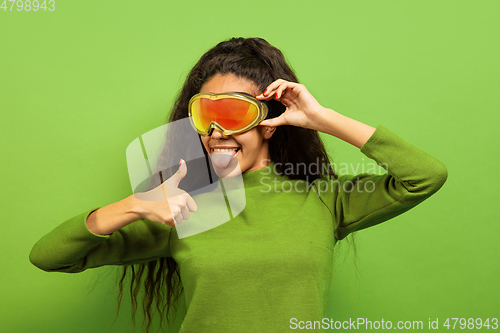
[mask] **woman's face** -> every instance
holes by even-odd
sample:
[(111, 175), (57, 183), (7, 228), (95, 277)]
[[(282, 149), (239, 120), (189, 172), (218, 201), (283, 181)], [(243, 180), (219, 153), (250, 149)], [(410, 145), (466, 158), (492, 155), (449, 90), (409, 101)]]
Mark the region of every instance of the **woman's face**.
[[(267, 140), (271, 138), (275, 130), (275, 127), (257, 126), (245, 132), (228, 136), (224, 135), (215, 128), (210, 136), (200, 136), (206, 150), (210, 156), (216, 172), (221, 177), (232, 177), (236, 176), (240, 173), (259, 170), (269, 165), (270, 159)], [(257, 86), (251, 81), (245, 78), (241, 78), (231, 74), (217, 74), (201, 86), (200, 93), (246, 92), (254, 96), (260, 93)], [(218, 149), (234, 149), (230, 151), (221, 151)], [(236, 163), (236, 158), (240, 168), (235, 168)]]

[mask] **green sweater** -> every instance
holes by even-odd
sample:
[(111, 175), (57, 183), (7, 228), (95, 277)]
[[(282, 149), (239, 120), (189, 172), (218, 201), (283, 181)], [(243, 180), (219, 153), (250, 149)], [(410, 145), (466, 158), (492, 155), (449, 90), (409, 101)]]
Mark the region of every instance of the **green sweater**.
[[(179, 332), (293, 332), (297, 321), (320, 321), (325, 317), (332, 276), (334, 244), (351, 232), (369, 227), (399, 215), (425, 200), (443, 185), (447, 177), (447, 170), (441, 162), (403, 140), (380, 125), (361, 149), (366, 156), (386, 165), (387, 173), (382, 175), (341, 176), (338, 180), (316, 181), (310, 186), (302, 180), (290, 180), (287, 176), (277, 174), (274, 162), (264, 169), (243, 173), (246, 207), (227, 222), (209, 230), (187, 237), (179, 237), (176, 229), (145, 219), (139, 220), (109, 235), (104, 236), (93, 234), (86, 226), (86, 218), (96, 207), (78, 215), (61, 224), (37, 242), (30, 253), (30, 261), (42, 270), (74, 273), (105, 265), (123, 265), (141, 263), (167, 256), (173, 257), (179, 265), (184, 289), (186, 313)], [(204, 193), (193, 197), (199, 207), (197, 213), (203, 214), (210, 204), (210, 193)], [(307, 332), (323, 332), (319, 329)]]

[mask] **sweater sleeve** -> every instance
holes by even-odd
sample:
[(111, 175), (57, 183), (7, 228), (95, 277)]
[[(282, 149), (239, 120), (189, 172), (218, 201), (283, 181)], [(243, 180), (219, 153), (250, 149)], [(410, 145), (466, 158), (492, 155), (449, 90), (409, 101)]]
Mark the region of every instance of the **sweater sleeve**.
[(76, 273), (91, 268), (107, 265), (125, 265), (142, 263), (163, 257), (170, 257), (169, 242), (171, 227), (145, 219), (138, 220), (116, 231), (110, 235), (98, 235), (91, 232), (86, 225), (86, 218), (98, 207), (78, 215), (64, 222), (40, 239), (33, 247), (29, 256), (30, 263), (47, 272), (61, 272)]
[(378, 163), (388, 172), (383, 175), (363, 174), (354, 176), (346, 175), (330, 181), (331, 187), (323, 193), (319, 188), (320, 196), (333, 215), (335, 227), (335, 237), (339, 240), (345, 238), (349, 233), (369, 227), (390, 219), (414, 207), (439, 190), (446, 180), (448, 173), (446, 167), (438, 160), (402, 139), (384, 127), (379, 125), (376, 130), (363, 146), (361, 152)]

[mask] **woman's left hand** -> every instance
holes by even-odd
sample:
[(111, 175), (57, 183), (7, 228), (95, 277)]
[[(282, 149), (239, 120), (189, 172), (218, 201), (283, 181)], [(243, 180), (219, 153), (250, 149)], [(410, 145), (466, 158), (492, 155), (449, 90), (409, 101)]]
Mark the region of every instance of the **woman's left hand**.
[(286, 81), (282, 79), (278, 79), (269, 85), (263, 94), (255, 96), (258, 100), (269, 100), (274, 98), (283, 104), (286, 108), (285, 112), (278, 117), (262, 121), (259, 125), (266, 126), (270, 126), (291, 125), (311, 129), (315, 129), (315, 122), (319, 119), (319, 115), (324, 109), (310, 93), (303, 84)]

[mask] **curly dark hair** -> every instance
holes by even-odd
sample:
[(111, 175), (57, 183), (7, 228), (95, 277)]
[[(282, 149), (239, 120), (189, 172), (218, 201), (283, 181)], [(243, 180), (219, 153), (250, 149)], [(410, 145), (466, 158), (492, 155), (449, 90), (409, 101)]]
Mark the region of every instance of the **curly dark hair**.
[[(297, 77), (280, 50), (261, 38), (232, 38), (218, 44), (203, 55), (190, 72), (178, 95), (167, 123), (183, 119), (188, 117), (188, 103), (192, 96), (200, 92), (202, 85), (217, 74), (230, 74), (251, 80), (263, 92), (271, 83), (278, 79), (299, 83)], [(145, 331), (149, 331), (152, 319), (151, 308), (154, 300), (161, 317), (160, 328), (163, 324), (163, 319), (166, 318), (168, 325), (171, 312), (182, 293), (183, 289), (177, 264), (172, 257), (164, 257), (143, 264), (124, 266), (119, 286), (118, 302), (121, 302), (124, 280), (130, 268), (131, 273), (130, 292), (132, 303), (132, 316), (135, 328), (134, 319), (137, 307), (137, 296), (141, 286), (145, 286), (145, 295), (143, 299), (143, 313), (148, 322)], [(331, 160), (317, 131), (289, 125), (278, 126), (268, 143), (271, 160), (276, 163), (276, 170), (283, 174), (285, 165), (320, 163), (323, 173), (313, 175), (306, 168), (291, 174), (287, 171), (286, 175), (291, 179), (301, 179), (312, 182), (318, 178), (339, 178), (331, 167)], [(208, 155), (202, 144), (205, 156), (203, 160), (191, 158), (192, 152), (184, 148), (190, 146), (182, 134), (182, 129), (167, 133), (168, 146), (163, 149), (158, 165), (177, 165), (181, 157), (187, 162), (189, 171), (193, 169), (191, 165), (198, 164), (205, 168), (211, 165)], [(196, 172), (182, 180), (179, 186), (187, 191), (194, 188), (201, 188), (206, 176)], [(279, 114), (276, 104), (270, 104), (270, 118)], [(178, 168), (173, 168), (168, 170), (163, 170), (163, 180), (171, 176)], [(155, 181), (150, 181), (146, 187), (151, 188), (160, 184), (157, 176)], [(170, 150), (172, 146), (183, 147), (182, 151)], [(172, 161), (167, 163), (165, 159)]]

